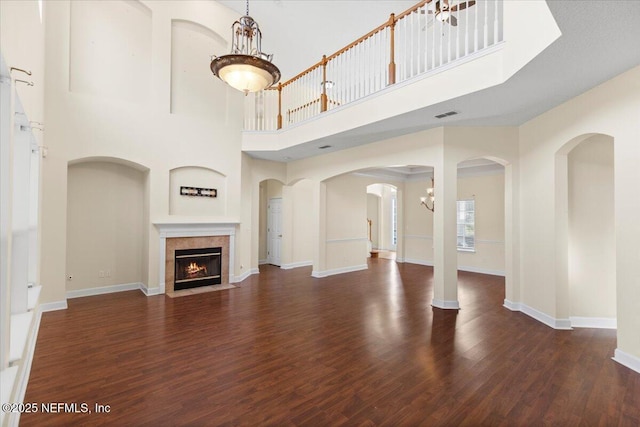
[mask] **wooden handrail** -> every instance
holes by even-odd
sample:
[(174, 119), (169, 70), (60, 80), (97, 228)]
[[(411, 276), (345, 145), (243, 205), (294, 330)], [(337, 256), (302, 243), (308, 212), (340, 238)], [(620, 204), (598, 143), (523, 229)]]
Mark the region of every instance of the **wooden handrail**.
[[(391, 25), (390, 20), (388, 20), (363, 36), (332, 54), (326, 57), (327, 62), (331, 60), (369, 38), (381, 31), (385, 29)], [(421, 0), (420, 2), (396, 16), (392, 14), (394, 23), (415, 12), (426, 4), (431, 2), (433, 0)], [(283, 87), (288, 85), (303, 76), (317, 68), (323, 65), (323, 60), (320, 61), (283, 83)]]
[[(287, 114), (295, 113), (313, 105), (319, 102), (322, 102), (321, 98), (317, 98), (307, 103), (295, 108), (287, 110)], [(327, 100), (327, 104), (330, 104), (338, 106), (341, 105), (340, 102), (332, 100), (328, 98)]]
[(329, 99), (326, 92), (327, 72), (326, 68), (329, 61), (330, 61), (387, 28), (390, 28), (390, 48), (389, 79), (388, 84), (394, 84), (396, 69), (394, 56), (395, 54), (395, 40), (394, 29), (397, 22), (407, 16), (415, 12), (422, 7), (434, 0), (421, 0), (416, 4), (398, 15), (391, 13), (388, 20), (348, 45), (328, 56), (324, 55), (321, 60), (283, 83), (279, 83), (277, 87), (271, 87), (267, 90), (278, 90), (278, 106), (277, 129), (282, 129), (282, 93), (284, 88), (306, 75), (321, 67), (322, 67), (322, 90), (321, 97), (308, 103), (287, 112), (289, 115), (318, 102), (321, 104), (321, 112), (327, 111), (329, 104), (340, 105), (340, 103)]

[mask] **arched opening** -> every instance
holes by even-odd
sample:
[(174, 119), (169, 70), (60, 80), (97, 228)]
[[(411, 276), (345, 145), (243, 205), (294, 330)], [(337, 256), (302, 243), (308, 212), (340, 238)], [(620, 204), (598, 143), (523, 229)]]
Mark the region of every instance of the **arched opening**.
[(120, 159), (104, 158), (91, 158), (69, 163), (67, 185), (67, 227), (66, 268), (67, 276), (66, 289), (68, 298), (90, 295), (98, 288), (112, 287), (138, 289), (142, 283), (148, 283), (148, 225), (149, 221), (148, 190), (148, 169), (140, 165)]
[(505, 162), (501, 159), (483, 157), (465, 160), (457, 164), (456, 236), (458, 280), (462, 281), (466, 277), (472, 277), (471, 272), (505, 277), (505, 298), (507, 293), (506, 287), (512, 280), (508, 275), (508, 257), (513, 257), (513, 251), (507, 249), (507, 238), (510, 234), (511, 212), (507, 207), (507, 202), (510, 198), (508, 193), (511, 186), (507, 185)]
[(368, 246), (367, 250), (370, 256), (392, 259), (396, 260), (396, 255), (398, 240), (398, 188), (394, 185), (383, 183), (368, 184), (366, 188), (367, 198), (367, 222)]
[(429, 166), (407, 165), (369, 168), (353, 171), (325, 179), (321, 184), (322, 213), (320, 223), (320, 257), (314, 265), (314, 276), (319, 277), (364, 269), (367, 269), (367, 259), (374, 249), (379, 251), (378, 256), (383, 253), (402, 262), (409, 262), (433, 266), (433, 257), (429, 258), (429, 250), (433, 253), (432, 236), (427, 236), (425, 228), (432, 229), (432, 221), (425, 214), (426, 210), (420, 206), (420, 198), (431, 183), (433, 168)]

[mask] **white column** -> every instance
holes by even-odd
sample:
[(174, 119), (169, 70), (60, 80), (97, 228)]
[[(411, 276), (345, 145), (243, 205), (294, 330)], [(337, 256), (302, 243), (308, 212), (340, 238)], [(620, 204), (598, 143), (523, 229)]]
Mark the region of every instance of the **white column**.
[(323, 182), (319, 182), (314, 185), (313, 192), (313, 205), (311, 211), (313, 216), (314, 230), (313, 238), (314, 242), (314, 246), (313, 267), (312, 276), (317, 277), (321, 277), (321, 273), (326, 270), (326, 184)]
[(638, 308), (640, 304), (640, 270), (638, 266), (640, 262), (640, 251), (638, 244), (640, 237), (640, 229), (638, 225), (638, 212), (640, 212), (640, 197), (638, 197), (638, 163), (640, 159), (640, 126), (638, 126), (638, 115), (635, 114), (636, 120), (632, 122), (630, 118), (627, 123), (635, 123), (635, 127), (628, 124), (626, 133), (616, 133), (614, 143), (615, 184), (614, 195), (615, 217), (616, 255), (617, 329), (617, 346), (614, 359), (636, 371), (640, 372), (640, 317)]
[(434, 192), (435, 200), (434, 223), (434, 295), (432, 303), (434, 307), (445, 309), (459, 309), (457, 294), (457, 258), (456, 235), (456, 210), (457, 188), (457, 165), (455, 161), (448, 161), (443, 153), (443, 159), (434, 169)]
[(520, 255), (519, 222), (518, 170), (516, 165), (508, 164), (505, 168), (504, 182), (505, 186), (505, 290), (505, 307), (513, 309), (516, 303), (521, 303), (520, 284), (519, 274), (520, 272), (520, 263), (519, 259)]

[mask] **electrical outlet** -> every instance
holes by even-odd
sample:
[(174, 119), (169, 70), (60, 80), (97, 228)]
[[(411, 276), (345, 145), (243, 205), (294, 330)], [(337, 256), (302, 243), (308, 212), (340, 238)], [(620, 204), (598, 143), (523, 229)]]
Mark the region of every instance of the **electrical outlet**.
[(111, 277), (111, 270), (109, 269), (107, 269), (105, 273), (106, 278), (107, 277)]
[(104, 278), (105, 276), (104, 270), (100, 270), (98, 273), (98, 277), (100, 278)]

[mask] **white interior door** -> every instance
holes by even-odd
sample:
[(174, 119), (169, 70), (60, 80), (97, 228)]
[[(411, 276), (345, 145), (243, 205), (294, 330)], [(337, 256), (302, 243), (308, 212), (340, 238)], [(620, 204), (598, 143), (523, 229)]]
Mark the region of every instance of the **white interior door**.
[(282, 231), (282, 198), (271, 198), (268, 203), (267, 238), (268, 243), (267, 248), (267, 262), (274, 265), (279, 266), (281, 265), (281, 253)]

